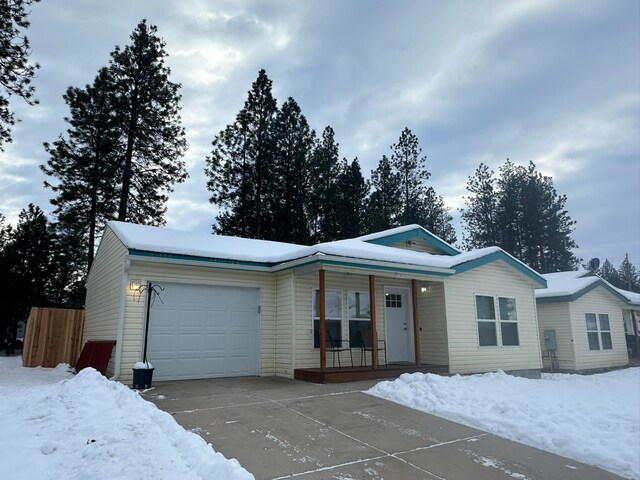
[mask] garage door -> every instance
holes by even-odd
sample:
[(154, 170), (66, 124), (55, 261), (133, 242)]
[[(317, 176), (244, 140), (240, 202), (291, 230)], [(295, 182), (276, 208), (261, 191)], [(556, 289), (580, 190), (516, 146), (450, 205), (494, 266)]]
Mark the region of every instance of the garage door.
[(248, 288), (167, 283), (160, 283), (164, 290), (160, 294), (161, 301), (156, 298), (150, 313), (147, 357), (155, 368), (154, 379), (165, 380), (208, 378), (235, 376), (259, 375), (259, 289)]

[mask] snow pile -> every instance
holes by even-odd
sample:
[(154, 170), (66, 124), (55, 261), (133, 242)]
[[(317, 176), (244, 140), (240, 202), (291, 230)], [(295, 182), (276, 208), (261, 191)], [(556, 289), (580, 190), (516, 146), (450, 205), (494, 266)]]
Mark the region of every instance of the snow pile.
[(372, 388), (367, 393), (498, 435), (516, 441), (602, 468), (622, 476), (640, 479), (640, 367), (588, 376), (561, 374), (545, 374), (541, 380), (536, 380), (514, 377), (501, 372), (480, 375), (444, 377), (430, 374), (404, 374), (398, 380), (381, 382)]
[[(2, 433), (0, 437), (0, 462), (3, 471), (16, 478), (60, 479), (113, 478), (158, 479), (207, 479), (211, 478), (242, 479), (254, 478), (235, 459), (228, 460), (195, 434), (186, 431), (176, 423), (172, 416), (158, 409), (122, 384), (110, 381), (91, 368), (84, 369), (72, 379), (65, 368), (45, 369), (8, 368), (20, 366), (0, 359), (0, 422)], [(59, 380), (61, 375), (68, 379), (48, 384), (51, 379)]]

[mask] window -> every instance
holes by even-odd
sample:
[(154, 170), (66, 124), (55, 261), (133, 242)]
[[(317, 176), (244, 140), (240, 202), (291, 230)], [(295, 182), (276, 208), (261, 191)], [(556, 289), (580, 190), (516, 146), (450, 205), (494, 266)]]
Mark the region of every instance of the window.
[(508, 297), (498, 297), (498, 308), (499, 316), (496, 315), (496, 304), (494, 296), (476, 295), (476, 316), (478, 324), (478, 337), (480, 346), (499, 346), (498, 337), (497, 320), (499, 317), (500, 325), (500, 346), (519, 346), (519, 338), (517, 318), (516, 299)]
[(476, 310), (478, 325), (479, 346), (498, 346), (497, 339), (496, 323), (495, 306), (493, 297), (488, 296), (476, 295)]
[(519, 346), (519, 341), (517, 317), (516, 302), (515, 298), (499, 297), (500, 327), (501, 325), (501, 340), (503, 346)]
[[(333, 290), (327, 289), (325, 292), (325, 320), (326, 328), (334, 342), (338, 343), (342, 341), (342, 290)], [(320, 293), (319, 289), (314, 289), (312, 300), (312, 314), (313, 322), (314, 348), (320, 348), (319, 332), (320, 324)]]
[(601, 347), (604, 350), (612, 349), (612, 343), (609, 318), (608, 314), (585, 313), (588, 342), (590, 350), (600, 350)]
[(349, 338), (351, 347), (361, 347), (360, 334), (370, 336), (371, 328), (371, 318), (370, 299), (369, 292), (365, 292), (349, 291), (347, 297), (349, 328)]
[(386, 301), (386, 307), (395, 308), (402, 308), (402, 294), (387, 294), (385, 295)]

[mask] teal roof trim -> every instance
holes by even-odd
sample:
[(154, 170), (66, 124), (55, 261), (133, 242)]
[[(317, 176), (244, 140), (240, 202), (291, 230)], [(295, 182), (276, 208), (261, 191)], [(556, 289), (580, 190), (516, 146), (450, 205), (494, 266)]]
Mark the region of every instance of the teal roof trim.
[(453, 267), (451, 268), (455, 269), (456, 274), (465, 272), (473, 269), (499, 260), (503, 261), (540, 285), (546, 288), (547, 286), (547, 281), (539, 274), (532, 269), (526, 266), (503, 251), (498, 251), (488, 255), (469, 261)]
[(423, 229), (415, 229), (404, 232), (378, 238), (371, 240), (366, 240), (366, 242), (381, 245), (386, 245), (400, 241), (406, 240), (417, 237), (422, 239), (451, 256), (458, 255), (460, 252), (448, 244), (429, 232)]
[(393, 272), (408, 273), (435, 276), (450, 276), (454, 274), (453, 272), (430, 271), (426, 266), (424, 270), (419, 268), (421, 267), (411, 268), (396, 267), (388, 266), (374, 265), (362, 263), (336, 260), (328, 260), (320, 258), (314, 258), (307, 262), (300, 264), (290, 266), (281, 270), (284, 271), (314, 264), (329, 265), (352, 267), (370, 270), (379, 270)]
[(165, 258), (178, 260), (195, 261), (216, 264), (229, 264), (271, 268), (275, 264), (264, 262), (259, 262), (243, 261), (231, 259), (226, 259), (203, 257), (189, 255), (169, 253), (146, 251), (134, 249), (129, 249), (129, 255), (142, 257)]
[(576, 300), (598, 287), (602, 287), (619, 300), (626, 304), (630, 303), (627, 298), (616, 290), (600, 279), (598, 280), (571, 295), (565, 295), (549, 297), (544, 297), (536, 299), (536, 302), (540, 304), (557, 303), (571, 302)]

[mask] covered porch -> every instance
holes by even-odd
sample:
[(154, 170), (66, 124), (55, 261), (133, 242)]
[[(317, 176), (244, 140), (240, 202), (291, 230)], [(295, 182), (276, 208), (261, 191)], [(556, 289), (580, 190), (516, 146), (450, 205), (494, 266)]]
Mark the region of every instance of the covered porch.
[[(310, 285), (312, 289), (312, 329), (299, 329), (298, 344), (308, 343), (309, 349), (302, 349), (305, 354), (296, 363), (294, 378), (319, 383), (332, 383), (397, 377), (404, 373), (449, 373), (444, 280), (436, 275), (401, 272), (371, 272), (320, 265), (317, 271), (300, 273), (299, 277), (303, 286), (296, 290), (302, 300)], [(298, 326), (309, 320), (298, 318)]]

